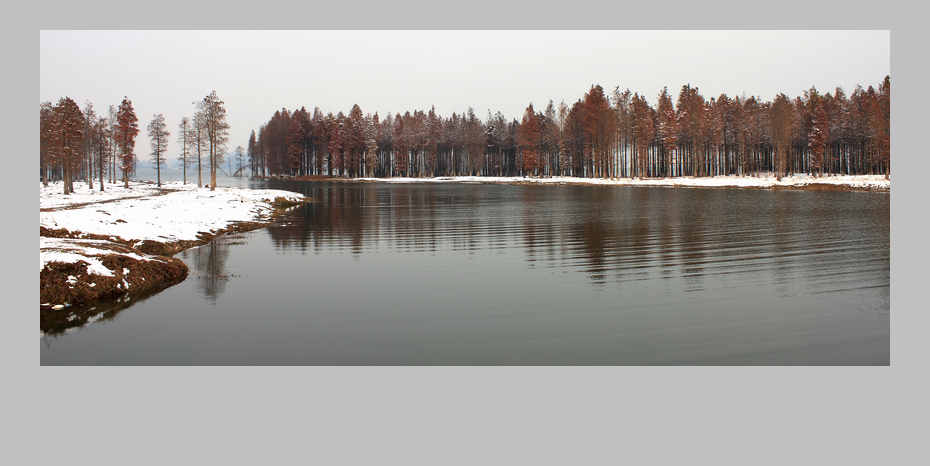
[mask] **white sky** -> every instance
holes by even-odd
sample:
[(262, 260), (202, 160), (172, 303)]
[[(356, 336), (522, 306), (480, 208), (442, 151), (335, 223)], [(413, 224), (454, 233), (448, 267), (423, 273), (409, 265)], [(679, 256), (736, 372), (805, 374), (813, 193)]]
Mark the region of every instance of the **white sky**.
[(155, 114), (163, 113), (172, 135), (168, 158), (177, 156), (176, 131), (182, 117), (194, 114), (193, 103), (215, 90), (226, 105), (231, 130), (228, 150), (247, 145), (249, 135), (281, 108), (348, 112), (356, 102), (365, 113), (394, 114), (434, 107), (445, 118), (473, 107), (477, 116), (485, 120), (489, 109), (519, 120), (530, 101), (539, 112), (551, 101), (572, 104), (597, 83), (608, 93), (618, 86), (645, 95), (652, 105), (663, 86), (675, 97), (683, 84), (696, 86), (705, 97), (748, 95), (770, 100), (781, 91), (794, 98), (814, 85), (822, 92), (832, 92), (839, 85), (850, 94), (856, 85), (877, 86), (890, 71), (890, 31), (358, 31), (39, 31), (39, 99), (54, 102), (66, 95), (83, 107), (88, 99), (100, 115), (128, 95), (142, 127), (135, 151), (142, 160), (150, 153), (145, 129)]

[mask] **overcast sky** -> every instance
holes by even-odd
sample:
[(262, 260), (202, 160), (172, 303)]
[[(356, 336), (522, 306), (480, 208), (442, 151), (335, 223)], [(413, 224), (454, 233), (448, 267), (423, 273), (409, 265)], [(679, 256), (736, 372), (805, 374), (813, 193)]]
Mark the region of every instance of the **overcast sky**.
[(194, 103), (214, 90), (225, 103), (231, 128), (228, 149), (246, 145), (251, 130), (257, 130), (278, 109), (320, 108), (324, 112), (348, 112), (356, 102), (365, 113), (392, 114), (435, 107), (438, 114), (447, 117), (472, 107), (479, 118), (485, 119), (489, 110), (519, 120), (529, 102), (542, 111), (550, 100), (572, 104), (597, 83), (608, 93), (618, 86), (644, 95), (652, 105), (664, 85), (675, 98), (684, 83), (697, 87), (705, 97), (752, 95), (771, 101), (780, 91), (794, 98), (813, 86), (822, 92), (831, 92), (839, 85), (850, 94), (856, 85), (877, 86), (890, 71), (890, 31), (315, 31), (44, 31), (40, 32), (40, 103), (69, 96), (83, 108), (89, 100), (100, 115), (127, 96), (132, 102), (142, 129), (136, 152), (142, 158), (149, 153), (145, 129), (155, 114), (163, 113), (172, 135), (169, 156), (177, 155), (176, 130), (182, 117), (194, 114)]

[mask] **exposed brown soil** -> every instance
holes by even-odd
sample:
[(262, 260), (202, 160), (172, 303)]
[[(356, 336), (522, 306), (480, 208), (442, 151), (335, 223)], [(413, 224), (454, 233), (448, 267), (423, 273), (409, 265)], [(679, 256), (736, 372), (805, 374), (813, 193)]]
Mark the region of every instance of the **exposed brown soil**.
[[(149, 260), (140, 260), (122, 255), (134, 251), (128, 250), (116, 251), (112, 254), (105, 255), (100, 257), (102, 264), (113, 272), (114, 276), (105, 276), (87, 273), (87, 262), (80, 261), (73, 263), (52, 262), (40, 271), (40, 302), (52, 305), (63, 304), (78, 305), (100, 300), (111, 299), (142, 294), (167, 287), (183, 281), (188, 273), (188, 267), (179, 259), (162, 256)], [(118, 246), (112, 249), (122, 248)]]
[[(104, 266), (113, 272), (114, 276), (110, 277), (87, 273), (87, 262), (66, 263), (56, 262), (49, 263), (40, 272), (40, 319), (43, 332), (52, 333), (86, 323), (95, 309), (104, 308), (112, 314), (134, 302), (180, 282), (187, 278), (188, 268), (184, 262), (171, 256), (183, 250), (209, 243), (217, 237), (225, 234), (255, 230), (271, 224), (274, 218), (282, 215), (287, 209), (310, 201), (293, 202), (283, 198), (278, 198), (273, 202), (274, 212), (269, 218), (259, 221), (233, 222), (225, 228), (198, 235), (198, 239), (163, 243), (149, 240), (140, 242), (107, 235), (92, 234), (64, 229), (51, 229), (40, 226), (40, 237), (99, 240), (108, 241), (104, 244), (94, 243), (94, 248), (110, 250), (112, 254), (98, 256)], [(123, 255), (138, 253), (156, 257), (152, 260), (139, 260)], [(66, 304), (67, 312), (52, 307)], [(130, 272), (123, 274), (124, 268)]]

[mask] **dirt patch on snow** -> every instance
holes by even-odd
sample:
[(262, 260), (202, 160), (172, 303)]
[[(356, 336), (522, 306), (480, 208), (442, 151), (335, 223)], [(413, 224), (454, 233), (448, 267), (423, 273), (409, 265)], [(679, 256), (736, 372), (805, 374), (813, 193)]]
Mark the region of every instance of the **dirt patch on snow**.
[[(116, 314), (120, 310), (138, 301), (184, 280), (188, 275), (188, 268), (182, 260), (171, 257), (180, 251), (209, 243), (221, 235), (251, 231), (267, 226), (289, 209), (313, 201), (301, 196), (297, 199), (273, 195), (261, 200), (270, 204), (272, 211), (264, 208), (249, 221), (220, 222), (224, 227), (198, 232), (193, 240), (188, 232), (184, 240), (175, 239), (173, 231), (150, 239), (123, 238), (112, 234), (104, 234), (105, 228), (93, 234), (76, 229), (58, 228), (58, 223), (52, 222), (53, 226), (40, 226), (40, 309), (42, 332), (53, 334)], [(145, 199), (183, 190), (170, 187), (164, 187), (144, 192), (125, 192), (113, 199), (105, 198), (91, 202), (83, 202), (91, 196), (75, 197), (73, 204), (57, 205), (61, 200), (51, 196), (47, 208), (40, 208), (40, 212), (62, 211), (132, 199)], [(256, 205), (256, 200), (248, 197), (237, 199), (233, 196), (229, 203), (248, 202)], [(126, 223), (127, 220), (117, 219), (113, 223)], [(110, 215), (105, 209), (98, 211)]]
[[(135, 242), (116, 237), (40, 227), (40, 236), (55, 238), (102, 240), (107, 242), (94, 244), (94, 248), (112, 251), (106, 255), (94, 255), (114, 276), (108, 276), (89, 273), (87, 262), (81, 261), (72, 263), (58, 262), (49, 262), (40, 272), (40, 309), (43, 313), (52, 312), (51, 316), (57, 316), (62, 313), (54, 313), (52, 307), (58, 305), (68, 307), (90, 303), (101, 304), (106, 301), (127, 302), (132, 299), (150, 295), (181, 282), (187, 277), (188, 269), (184, 262), (171, 256), (183, 250), (206, 244), (222, 235), (259, 229), (271, 224), (270, 220), (258, 222), (235, 222), (220, 230), (199, 234), (197, 240), (168, 242), (163, 243), (149, 240)], [(291, 207), (290, 203), (276, 204), (276, 216)], [(149, 261), (126, 256), (140, 253), (151, 257)], [(72, 319), (66, 327), (77, 326)], [(85, 318), (77, 321), (87, 322)]]
[(40, 272), (40, 302), (49, 306), (64, 305), (78, 305), (100, 300), (111, 299), (148, 293), (168, 287), (184, 280), (188, 273), (188, 267), (179, 259), (168, 257), (154, 257), (148, 260), (129, 257), (123, 253), (135, 253), (128, 251), (115, 251), (111, 254), (94, 256), (112, 273), (112, 277), (89, 272), (87, 262), (79, 261), (71, 263), (57, 262), (50, 262)]

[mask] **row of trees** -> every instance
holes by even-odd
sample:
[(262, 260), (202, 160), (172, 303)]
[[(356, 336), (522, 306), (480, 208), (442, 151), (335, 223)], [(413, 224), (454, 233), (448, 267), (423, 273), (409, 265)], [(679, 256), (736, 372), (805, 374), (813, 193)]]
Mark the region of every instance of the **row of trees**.
[(83, 112), (71, 98), (63, 97), (54, 105), (49, 102), (40, 103), (40, 169), (43, 182), (46, 187), (49, 179), (62, 179), (65, 194), (73, 193), (73, 182), (77, 179), (86, 180), (92, 190), (95, 173), (99, 177), (100, 189), (104, 189), (103, 175), (108, 173), (109, 182), (115, 183), (117, 169), (122, 174), (124, 182), (128, 185), (128, 176), (134, 169), (135, 158), (133, 149), (138, 131), (138, 121), (128, 98), (124, 98), (119, 107), (110, 106), (108, 115), (98, 117), (91, 103), (87, 102)]
[(479, 175), (496, 176), (656, 177), (775, 174), (779, 178), (790, 173), (831, 174), (890, 174), (890, 77), (885, 77), (878, 89), (857, 87), (848, 98), (840, 87), (833, 93), (821, 94), (814, 88), (793, 99), (781, 93), (771, 102), (754, 97), (729, 98), (726, 94), (707, 100), (695, 86), (683, 85), (674, 104), (667, 88), (659, 92), (655, 107), (642, 95), (617, 88), (608, 96), (598, 84), (572, 105), (550, 103), (540, 113), (530, 103), (520, 121), (506, 119), (499, 111), (479, 120), (471, 108), (445, 119), (432, 109), (385, 116), (364, 114), (356, 103), (347, 115), (309, 111), (304, 107), (292, 112), (282, 107), (249, 138), (248, 153), (253, 175), (320, 175), (350, 177), (435, 176)]
[[(71, 194), (74, 180), (86, 180), (90, 189), (94, 189), (94, 178), (99, 180), (100, 190), (104, 191), (104, 177), (107, 176), (109, 183), (115, 183), (118, 175), (128, 189), (129, 178), (136, 169), (135, 140), (139, 133), (138, 119), (128, 98), (124, 98), (118, 108), (111, 105), (107, 116), (97, 116), (92, 104), (87, 101), (83, 112), (71, 98), (63, 97), (55, 104), (43, 101), (40, 105), (40, 173), (44, 185), (48, 186), (48, 180), (62, 180), (64, 194)], [(180, 158), (184, 171), (184, 183), (187, 184), (187, 169), (197, 163), (198, 186), (203, 186), (201, 173), (203, 156), (207, 155), (211, 190), (216, 187), (216, 172), (224, 154), (229, 130), (224, 103), (213, 91), (201, 101), (195, 103), (195, 111), (193, 119), (183, 117), (179, 126), (178, 139), (182, 148)], [(151, 160), (157, 171), (158, 186), (161, 186), (161, 166), (165, 164), (170, 133), (162, 113), (154, 116), (147, 129), (151, 145)]]

